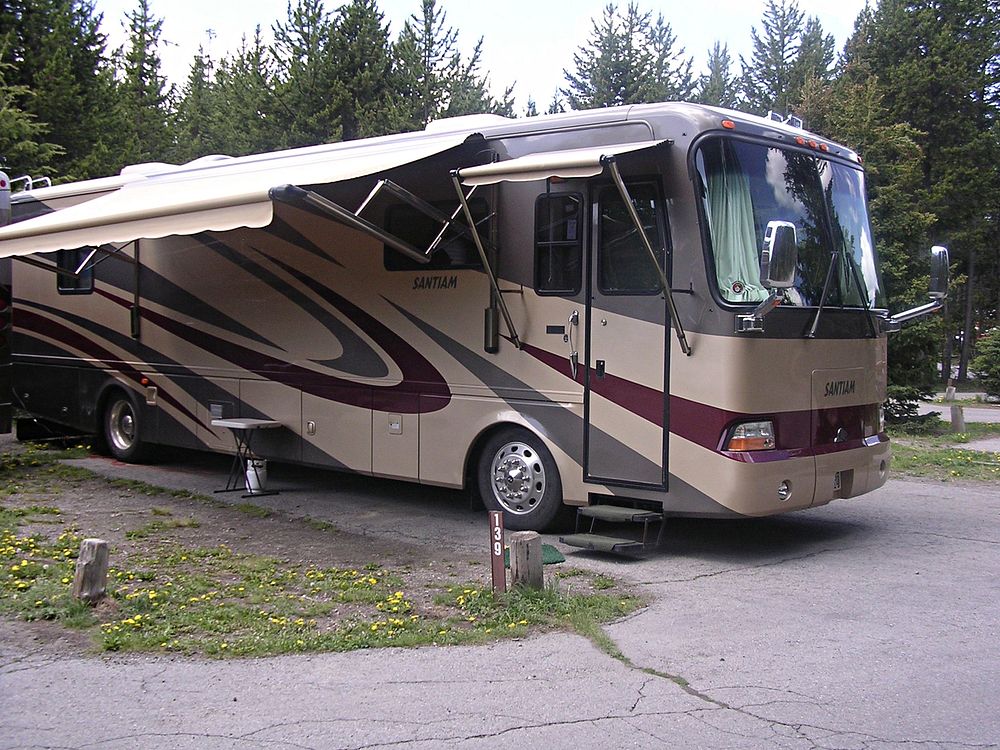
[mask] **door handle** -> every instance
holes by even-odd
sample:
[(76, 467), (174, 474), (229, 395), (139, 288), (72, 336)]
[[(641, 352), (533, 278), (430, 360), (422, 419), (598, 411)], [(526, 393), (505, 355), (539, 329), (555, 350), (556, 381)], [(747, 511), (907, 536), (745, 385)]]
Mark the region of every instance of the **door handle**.
[(570, 363), (571, 377), (576, 381), (578, 366), (578, 352), (575, 345), (575, 330), (579, 322), (579, 311), (573, 310), (567, 321), (567, 332), (564, 337), (564, 341), (569, 344), (570, 352), (569, 359)]
[(605, 377), (605, 360), (596, 360), (595, 367), (596, 373), (596, 377), (601, 378)]

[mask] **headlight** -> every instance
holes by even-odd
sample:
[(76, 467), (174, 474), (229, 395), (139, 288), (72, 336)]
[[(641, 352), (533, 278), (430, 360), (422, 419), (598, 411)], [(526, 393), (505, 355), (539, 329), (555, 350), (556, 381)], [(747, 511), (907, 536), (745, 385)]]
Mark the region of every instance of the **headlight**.
[(774, 429), (771, 420), (739, 423), (731, 429), (725, 445), (725, 450), (739, 452), (775, 449)]

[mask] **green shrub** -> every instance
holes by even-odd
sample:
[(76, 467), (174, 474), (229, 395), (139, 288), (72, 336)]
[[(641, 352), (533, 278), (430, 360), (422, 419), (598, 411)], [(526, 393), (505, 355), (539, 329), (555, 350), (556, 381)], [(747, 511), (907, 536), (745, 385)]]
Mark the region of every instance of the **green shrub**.
[(982, 337), (977, 344), (977, 356), (973, 359), (971, 366), (987, 394), (996, 397), (1000, 397), (1000, 328), (993, 328)]

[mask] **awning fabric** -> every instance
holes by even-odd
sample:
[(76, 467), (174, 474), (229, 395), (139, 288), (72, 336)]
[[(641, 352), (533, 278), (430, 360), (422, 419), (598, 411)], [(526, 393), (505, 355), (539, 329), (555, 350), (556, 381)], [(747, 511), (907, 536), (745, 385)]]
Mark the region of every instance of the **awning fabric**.
[(273, 219), (273, 206), (268, 190), (285, 184), (316, 185), (338, 182), (376, 173), (424, 159), (458, 146), (473, 136), (464, 131), (416, 138), (412, 134), (332, 144), (176, 167), (127, 183), (111, 194), (41, 216), (0, 228), (0, 258), (174, 235), (189, 235), (207, 231), (223, 231), (241, 227), (263, 227)]
[(523, 182), (557, 177), (564, 178), (584, 178), (599, 175), (604, 169), (604, 159), (640, 150), (653, 148), (669, 141), (659, 140), (536, 153), (508, 160), (458, 170), (458, 177), (464, 185), (470, 186), (495, 184), (502, 181)]

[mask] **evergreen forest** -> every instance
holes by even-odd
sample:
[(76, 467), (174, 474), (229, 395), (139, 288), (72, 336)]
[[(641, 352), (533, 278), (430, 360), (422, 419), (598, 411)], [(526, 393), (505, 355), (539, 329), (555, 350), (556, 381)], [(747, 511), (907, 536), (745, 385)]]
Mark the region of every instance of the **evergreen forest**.
[[(689, 100), (765, 115), (770, 111), (802, 118), (807, 129), (857, 150), (865, 162), (873, 227), (893, 312), (925, 302), (931, 244), (947, 245), (952, 259), (952, 287), (944, 313), (912, 323), (890, 338), (890, 417), (913, 416), (917, 399), (934, 392), (948, 377), (967, 380), (977, 343), (1000, 319), (1000, 0), (872, 0), (855, 21), (853, 33), (841, 50), (818, 18), (805, 15), (795, 0), (768, 0), (758, 23), (748, 30), (750, 56), (736, 56), (721, 42), (706, 51), (705, 73), (697, 75), (693, 58), (663, 15), (636, 2), (606, 5), (565, 65), (562, 86), (543, 108), (546, 113), (656, 101)], [(50, 175), (59, 182), (105, 176), (139, 162), (183, 163), (208, 154), (238, 155), (422, 129), (434, 119), (476, 113), (532, 118), (541, 112), (531, 96), (523, 112), (514, 112), (514, 85), (497, 95), (490, 81), (504, 72), (483, 70), (481, 53), (490, 38), (482, 38), (464, 55), (441, 0), (413, 0), (414, 12), (394, 35), (375, 0), (354, 0), (333, 8), (318, 0), (290, 0), (286, 15), (263, 28), (248, 29), (239, 48), (215, 60), (202, 49), (191, 61), (187, 80), (171, 84), (161, 71), (162, 19), (153, 15), (148, 0), (137, 0), (124, 20), (129, 39), (121, 49), (110, 49), (92, 0), (4, 0), (0, 6), (0, 168), (12, 175)]]

